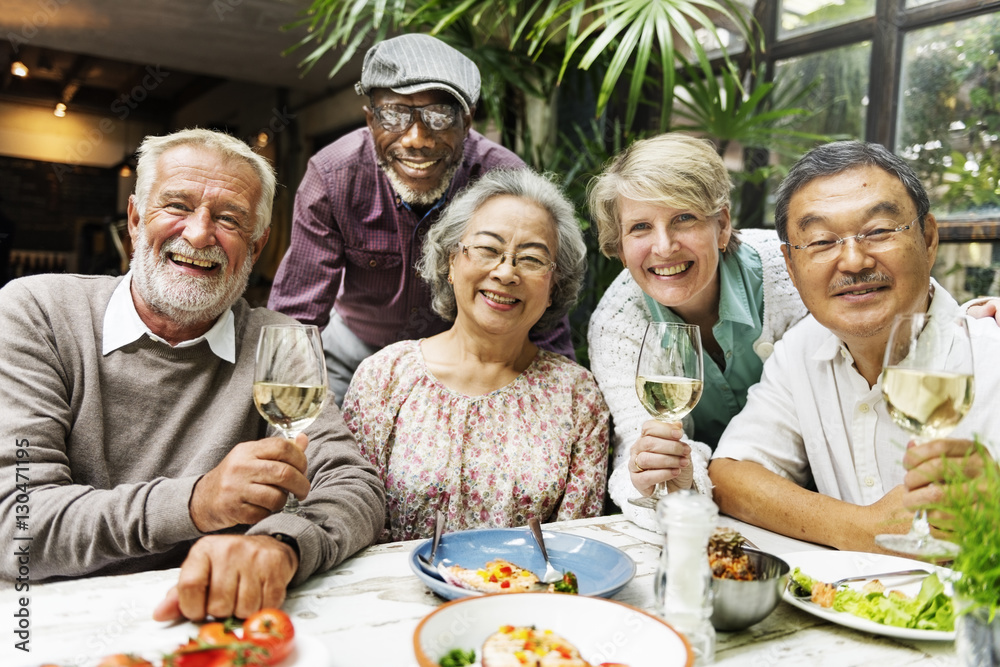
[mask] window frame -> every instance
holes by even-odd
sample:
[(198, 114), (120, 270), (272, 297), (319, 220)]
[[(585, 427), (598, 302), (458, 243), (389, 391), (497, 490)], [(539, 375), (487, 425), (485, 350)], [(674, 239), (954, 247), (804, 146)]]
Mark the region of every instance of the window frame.
[[(869, 97), (864, 140), (895, 148), (903, 58), (904, 39), (907, 33), (946, 23), (1000, 12), (1000, 0), (984, 2), (979, 0), (944, 0), (928, 5), (906, 8), (906, 0), (876, 0), (874, 16), (835, 26), (782, 39), (778, 38), (780, 17), (779, 2), (762, 2), (758, 17), (765, 42), (769, 45), (766, 53), (759, 56), (766, 62), (767, 80), (773, 81), (775, 65), (779, 61), (867, 41), (871, 41), (871, 60), (869, 66)], [(1000, 239), (1000, 222), (994, 215), (980, 219), (938, 220), (941, 241), (979, 241)]]

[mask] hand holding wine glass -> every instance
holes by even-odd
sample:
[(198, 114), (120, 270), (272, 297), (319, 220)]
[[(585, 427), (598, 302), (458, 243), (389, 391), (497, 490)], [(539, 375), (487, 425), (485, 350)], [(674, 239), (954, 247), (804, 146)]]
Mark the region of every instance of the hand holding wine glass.
[[(897, 425), (913, 434), (918, 444), (946, 436), (954, 429), (972, 406), (974, 391), (972, 350), (967, 323), (964, 317), (942, 317), (918, 313), (910, 315), (897, 316), (893, 324), (885, 353), (881, 383), (889, 414)], [(905, 535), (883, 534), (876, 536), (876, 543), (889, 550), (925, 557), (953, 556), (957, 551), (957, 545), (931, 536), (926, 511), (921, 509), (915, 514), (909, 533)]]
[[(669, 322), (651, 322), (647, 327), (640, 350), (636, 373), (636, 389), (640, 402), (653, 418), (662, 422), (679, 422), (696, 406), (701, 396), (703, 387), (703, 362), (700, 329), (697, 325)], [(659, 497), (667, 492), (666, 481), (656, 485), (652, 498), (629, 499), (630, 503), (643, 507), (654, 507)]]
[[(294, 442), (296, 436), (311, 424), (319, 414), (327, 397), (327, 379), (324, 355), (319, 330), (314, 325), (266, 325), (261, 330), (257, 351), (253, 395), (258, 410), (269, 423), (279, 429), (284, 437)], [(284, 508), (285, 513), (299, 513), (299, 501), (290, 493)]]

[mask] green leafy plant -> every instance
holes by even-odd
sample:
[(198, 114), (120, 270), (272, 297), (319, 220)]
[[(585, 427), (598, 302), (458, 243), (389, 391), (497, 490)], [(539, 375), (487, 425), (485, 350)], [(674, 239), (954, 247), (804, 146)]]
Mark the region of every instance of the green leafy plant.
[(951, 567), (962, 574), (953, 585), (957, 597), (966, 603), (958, 612), (965, 613), (985, 611), (989, 621), (993, 620), (1000, 605), (1000, 513), (1000, 466), (990, 458), (984, 445), (976, 439), (975, 451), (986, 463), (980, 475), (971, 479), (965, 473), (971, 466), (971, 455), (959, 464), (945, 462), (943, 500), (930, 506), (947, 517), (940, 525), (950, 533), (949, 539), (959, 545), (960, 550)]
[[(751, 31), (744, 7), (735, 0), (444, 0), (313, 0), (302, 19), (287, 28), (307, 27), (308, 35), (285, 52), (310, 47), (300, 64), (308, 71), (330, 52), (339, 55), (329, 71), (332, 77), (364, 47), (399, 31), (424, 32), (436, 35), (469, 55), (484, 73), (484, 80), (494, 75), (508, 84), (508, 94), (523, 91), (547, 100), (570, 69), (588, 70), (593, 67), (602, 73), (595, 111), (597, 116), (617, 97), (619, 80), (628, 72), (629, 85), (625, 103), (626, 126), (631, 124), (643, 95), (652, 86), (660, 88), (660, 131), (668, 128), (675, 83), (675, 56), (682, 53), (708, 67), (711, 51), (702, 43), (720, 39), (717, 25), (729, 25), (737, 35), (749, 40)], [(491, 108), (491, 116), (498, 126), (504, 128), (503, 104)], [(735, 68), (725, 51), (719, 54), (724, 67)]]

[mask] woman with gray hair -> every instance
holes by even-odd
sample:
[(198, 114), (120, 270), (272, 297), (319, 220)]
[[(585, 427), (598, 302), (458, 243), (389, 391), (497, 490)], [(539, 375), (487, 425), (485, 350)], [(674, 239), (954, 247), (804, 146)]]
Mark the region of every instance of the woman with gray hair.
[(585, 269), (585, 244), (571, 204), (553, 182), (527, 169), (490, 171), (459, 194), (429, 232), (418, 269), (432, 290), (434, 310), (454, 325), (447, 331), (429, 338), (392, 344), (360, 364), (344, 400), (344, 415), (363, 452), (376, 467), (387, 489), (388, 506), (383, 542), (430, 537), (438, 509), (446, 513), (448, 530), (524, 525), (534, 515), (545, 521), (601, 515), (606, 482), (609, 418), (607, 407), (590, 372), (563, 356), (539, 349), (529, 339), (529, 332), (553, 327), (568, 311), (578, 296)]

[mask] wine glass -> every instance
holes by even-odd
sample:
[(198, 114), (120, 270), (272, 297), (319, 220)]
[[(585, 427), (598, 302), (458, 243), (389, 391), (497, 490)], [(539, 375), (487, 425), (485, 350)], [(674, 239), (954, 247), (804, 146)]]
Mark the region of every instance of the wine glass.
[[(649, 414), (658, 421), (669, 422), (681, 421), (697, 404), (703, 391), (703, 358), (699, 325), (669, 322), (651, 322), (647, 327), (640, 350), (636, 373), (636, 390), (640, 401)], [(652, 497), (629, 499), (630, 503), (642, 507), (653, 508), (660, 496), (667, 492), (666, 482), (660, 482), (656, 487)]]
[[(945, 436), (960, 422), (972, 405), (974, 394), (972, 349), (967, 322), (964, 317), (932, 316), (926, 313), (897, 316), (893, 323), (885, 353), (881, 382), (883, 395), (890, 415), (897, 425), (913, 434), (917, 444)], [(926, 510), (919, 510), (915, 515), (908, 534), (880, 534), (875, 537), (876, 544), (893, 551), (929, 558), (954, 556), (958, 551), (957, 545), (931, 536)]]
[[(327, 374), (323, 349), (319, 329), (312, 325), (265, 325), (261, 330), (257, 348), (253, 395), (256, 407), (265, 420), (281, 431), (283, 436), (291, 441), (315, 420), (322, 408), (327, 396)], [(300, 510), (297, 498), (289, 492), (284, 509), (285, 513), (298, 514)]]

